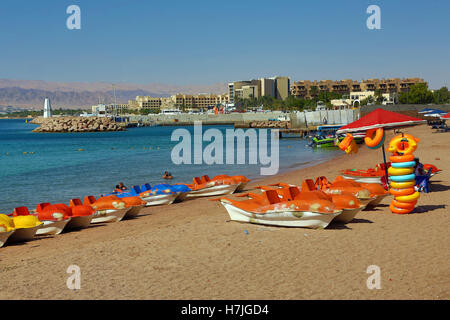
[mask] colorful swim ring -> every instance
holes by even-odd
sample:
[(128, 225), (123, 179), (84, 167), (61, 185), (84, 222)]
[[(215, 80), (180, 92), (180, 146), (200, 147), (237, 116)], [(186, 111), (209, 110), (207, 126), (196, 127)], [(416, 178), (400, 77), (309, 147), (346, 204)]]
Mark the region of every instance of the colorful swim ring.
[(411, 155), (417, 148), (417, 143), (419, 140), (412, 136), (407, 134), (403, 134), (395, 137), (391, 140), (389, 144), (388, 151), (392, 153), (396, 153), (402, 155)]
[(411, 181), (398, 182), (392, 181), (390, 183), (390, 187), (393, 188), (400, 189), (414, 187), (416, 183), (415, 180), (411, 180)]
[(388, 168), (388, 171), (389, 175), (395, 176), (408, 175), (414, 172), (414, 168), (413, 167), (405, 168), (396, 168), (391, 166), (391, 167)]
[(402, 155), (400, 156), (390, 156), (389, 159), (391, 162), (391, 167), (393, 163), (408, 162), (410, 162), (414, 160), (414, 155)]
[(413, 167), (417, 164), (416, 163), (415, 161), (409, 161), (405, 162), (397, 162), (391, 163), (391, 167), (396, 168), (406, 168)]
[(385, 139), (385, 134), (383, 128), (379, 128), (377, 129), (373, 129), (367, 130), (364, 140), (365, 144), (370, 148), (372, 149), (376, 149), (380, 148), (383, 144)]
[(396, 200), (400, 202), (411, 202), (418, 201), (416, 200), (420, 197), (420, 193), (416, 191), (415, 193), (408, 195), (400, 196), (396, 196), (395, 199)]
[(390, 207), (391, 212), (398, 214), (407, 214), (413, 211), (414, 209), (415, 208), (409, 209), (399, 208), (394, 206), (393, 203), (391, 203), (389, 209)]
[(414, 209), (415, 205), (417, 204), (417, 200), (413, 202), (401, 202), (394, 199), (392, 202), (392, 205), (397, 208), (404, 209)]
[(394, 176), (390, 176), (391, 181), (400, 182), (415, 180), (415, 174), (408, 174), (406, 175)]
[(394, 195), (395, 196), (403, 196), (410, 195), (414, 193), (415, 193), (415, 191), (414, 187), (409, 187), (411, 188), (400, 189), (392, 188), (389, 190), (390, 194)]

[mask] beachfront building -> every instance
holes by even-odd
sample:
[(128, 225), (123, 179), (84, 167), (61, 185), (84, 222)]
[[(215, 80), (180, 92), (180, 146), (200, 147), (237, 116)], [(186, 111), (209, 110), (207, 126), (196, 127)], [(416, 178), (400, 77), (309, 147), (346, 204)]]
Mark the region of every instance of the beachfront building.
[[(340, 99), (333, 99), (329, 102), (335, 107), (342, 108), (348, 108), (358, 106), (360, 105), (362, 101), (368, 99), (374, 103), (376, 99), (375, 95), (375, 91), (353, 91), (348, 95), (344, 95), (344, 97)], [(398, 103), (398, 95), (395, 91), (391, 93), (381, 93), (382, 99), (382, 105), (392, 105)]]
[(91, 107), (92, 113), (92, 115), (100, 117), (113, 116), (117, 116), (126, 113), (126, 110), (130, 107), (129, 104), (99, 104)]
[(253, 98), (258, 98), (262, 96), (270, 96), (275, 98), (284, 100), (289, 96), (290, 86), (290, 78), (282, 76), (276, 76), (276, 77), (256, 79), (251, 80), (230, 82), (228, 85), (228, 95), (230, 103), (234, 103), (237, 97), (241, 99), (255, 97)]
[(402, 92), (407, 92), (412, 85), (422, 83), (426, 83), (422, 78), (407, 78), (403, 79), (397, 78), (391, 78), (387, 79), (371, 79), (363, 80), (360, 82), (354, 80), (348, 79), (336, 81), (328, 80), (313, 81), (307, 80), (295, 81), (290, 88), (290, 94), (298, 98), (309, 99), (317, 97), (320, 92), (332, 92), (342, 94), (350, 95), (351, 92), (362, 92), (379, 90), (383, 94), (398, 94)]
[(226, 105), (229, 101), (227, 94), (199, 94), (195, 95), (183, 94), (176, 94), (169, 97), (159, 97), (141, 96), (137, 96), (135, 100), (130, 100), (128, 104), (134, 109), (158, 112), (162, 110), (171, 110), (194, 111), (199, 109), (203, 109), (205, 110), (211, 107)]

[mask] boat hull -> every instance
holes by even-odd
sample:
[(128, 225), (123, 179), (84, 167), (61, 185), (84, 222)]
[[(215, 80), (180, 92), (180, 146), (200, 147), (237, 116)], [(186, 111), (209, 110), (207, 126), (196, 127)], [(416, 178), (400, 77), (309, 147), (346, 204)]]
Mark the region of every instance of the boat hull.
[(322, 229), (328, 226), (333, 219), (341, 213), (341, 211), (335, 213), (325, 214), (307, 211), (282, 211), (274, 213), (259, 214), (243, 210), (225, 202), (221, 202), (229, 214), (231, 220), (235, 221), (267, 225), (290, 227), (300, 227), (318, 229)]
[(176, 197), (174, 202), (180, 202), (185, 200), (190, 191), (188, 192), (180, 192), (177, 197)]
[(1, 247), (6, 243), (8, 239), (15, 231), (16, 230), (11, 230), (13, 231), (5, 232), (1, 232), (0, 235), (0, 247)]
[(236, 193), (238, 192), (242, 192), (248, 183), (249, 182), (243, 182), (239, 183), (239, 184), (235, 191)]
[(174, 193), (172, 194), (154, 195), (147, 197), (141, 197), (142, 200), (146, 202), (146, 207), (150, 206), (161, 205), (168, 205), (173, 203), (177, 197), (178, 197), (179, 193)]
[(97, 211), (97, 212), (93, 214), (93, 217), (91, 223), (93, 224), (102, 223), (117, 222), (122, 220), (123, 218), (127, 213), (129, 211), (134, 208), (126, 208), (122, 209), (114, 210), (109, 210)]
[(56, 235), (61, 233), (64, 229), (71, 219), (71, 218), (68, 219), (60, 221), (42, 221), (43, 225), (37, 230), (36, 235)]
[(138, 206), (134, 206), (129, 210), (128, 210), (123, 218), (123, 219), (127, 219), (136, 217), (139, 213), (144, 206), (145, 208), (145, 205), (142, 205)]
[(194, 190), (190, 191), (187, 195), (187, 198), (205, 197), (210, 196), (217, 196), (221, 195), (232, 194), (237, 188), (239, 184), (233, 184), (231, 185), (219, 185), (203, 188), (204, 189)]
[(351, 179), (355, 181), (355, 182), (364, 183), (375, 183), (382, 184), (381, 177), (371, 177), (355, 176), (343, 174), (342, 176), (346, 179)]
[(90, 216), (79, 216), (71, 217), (70, 221), (68, 223), (65, 228), (65, 230), (78, 229), (80, 229), (88, 227), (90, 225), (93, 218), (93, 215), (88, 215)]
[(15, 231), (7, 240), (7, 241), (12, 243), (17, 242), (24, 242), (32, 240), (36, 234), (37, 230), (41, 227), (41, 225), (30, 228), (25, 228), (15, 229)]
[(373, 200), (368, 203), (367, 206), (369, 206), (373, 207), (377, 205), (385, 198), (390, 194), (384, 194), (386, 195), (377, 196), (376, 199)]
[(359, 208), (351, 209), (342, 209), (342, 213), (335, 217), (336, 218), (332, 221), (334, 222), (347, 223), (354, 219), (357, 213), (358, 213), (366, 207), (365, 205), (364, 205)]

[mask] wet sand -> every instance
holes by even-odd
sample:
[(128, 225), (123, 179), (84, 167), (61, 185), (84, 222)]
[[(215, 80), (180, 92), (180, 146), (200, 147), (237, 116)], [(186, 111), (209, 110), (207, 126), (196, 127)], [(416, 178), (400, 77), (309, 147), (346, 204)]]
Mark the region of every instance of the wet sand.
[[(95, 226), (83, 230), (0, 248), (0, 299), (18, 298), (23, 299), (450, 299), (450, 219), (447, 206), (450, 199), (450, 133), (433, 133), (429, 127), (424, 125), (404, 130), (422, 139), (415, 154), (424, 163), (432, 163), (444, 171), (432, 178), (432, 193), (422, 194), (418, 204), (420, 213), (400, 215), (390, 213), (388, 206), (393, 197), (386, 197), (376, 209), (359, 212), (354, 221), (347, 224), (333, 224), (322, 230), (298, 228), (281, 228), (231, 222), (227, 213), (220, 203), (201, 199), (192, 200), (172, 205), (146, 208), (137, 219)], [(342, 169), (355, 168), (366, 169), (382, 162), (382, 151), (362, 147), (357, 155), (342, 155), (336, 159), (307, 168), (292, 171), (250, 183), (248, 189), (263, 183), (283, 182), (300, 184), (303, 179), (324, 175), (333, 180)], [(369, 276), (366, 272), (368, 265), (378, 265), (381, 270), (381, 289), (368, 290), (365, 282)], [(81, 269), (81, 289), (73, 291), (67, 288), (66, 281), (69, 276), (66, 272), (69, 265), (78, 265)], [(391, 130), (387, 135), (387, 142), (394, 135)]]

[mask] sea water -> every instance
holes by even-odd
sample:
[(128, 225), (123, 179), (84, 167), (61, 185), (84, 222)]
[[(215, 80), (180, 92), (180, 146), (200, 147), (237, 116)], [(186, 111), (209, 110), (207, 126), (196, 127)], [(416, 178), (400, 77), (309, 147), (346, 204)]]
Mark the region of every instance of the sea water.
[[(0, 119), (0, 176), (2, 187), (0, 194), (0, 213), (11, 213), (14, 207), (27, 206), (33, 210), (39, 202), (68, 203), (71, 198), (82, 198), (86, 195), (98, 196), (112, 191), (120, 181), (129, 187), (146, 183), (154, 184), (161, 183), (191, 183), (193, 177), (207, 174), (211, 177), (219, 174), (244, 175), (250, 178), (261, 178), (260, 173), (261, 164), (211, 165), (202, 164), (180, 165), (173, 164), (171, 158), (171, 150), (179, 142), (171, 140), (172, 132), (181, 127), (165, 127), (161, 126), (132, 128), (122, 132), (72, 133), (33, 133), (34, 125), (26, 123), (24, 119)], [(307, 141), (302, 139), (279, 139), (279, 158), (280, 172), (313, 165), (339, 155), (339, 150), (315, 150), (307, 147)], [(168, 171), (174, 176), (172, 180), (161, 179), (164, 171)], [(213, 126), (225, 133), (225, 129), (232, 129), (232, 126)], [(183, 127), (192, 132), (194, 127)], [(204, 132), (212, 126), (203, 126)], [(210, 143), (203, 141), (203, 148)], [(235, 154), (244, 151), (236, 150)]]

